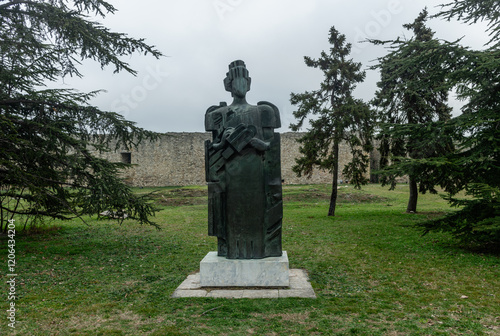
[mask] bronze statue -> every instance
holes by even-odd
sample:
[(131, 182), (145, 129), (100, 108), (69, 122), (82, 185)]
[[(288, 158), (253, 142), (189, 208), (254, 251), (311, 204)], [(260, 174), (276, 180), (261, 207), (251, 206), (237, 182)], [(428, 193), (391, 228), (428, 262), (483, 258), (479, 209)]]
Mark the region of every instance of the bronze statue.
[(243, 61), (238, 60), (231, 63), (224, 82), (225, 90), (232, 92), (233, 102), (229, 106), (224, 102), (207, 110), (205, 118), (205, 129), (212, 132), (212, 140), (205, 143), (206, 152), (205, 157), (209, 199), (208, 229), (209, 235), (218, 237), (218, 256), (224, 256), (229, 259), (258, 259), (268, 257), (278, 257), (282, 255), (281, 230), (283, 216), (280, 157), (280, 135), (273, 130), (281, 126), (278, 108), (269, 102), (259, 102), (256, 106), (247, 104), (246, 94), (250, 89), (251, 79)]

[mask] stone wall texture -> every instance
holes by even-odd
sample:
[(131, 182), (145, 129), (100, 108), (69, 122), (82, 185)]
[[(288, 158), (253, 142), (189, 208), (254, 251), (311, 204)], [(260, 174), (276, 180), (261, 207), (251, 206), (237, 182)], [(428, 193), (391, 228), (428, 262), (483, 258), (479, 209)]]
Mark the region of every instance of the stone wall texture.
[[(211, 133), (163, 133), (156, 142), (144, 142), (130, 151), (120, 151), (105, 153), (102, 157), (114, 162), (130, 160), (133, 166), (124, 172), (124, 177), (129, 185), (139, 187), (201, 185), (205, 184), (204, 140), (211, 140)], [(332, 175), (327, 171), (315, 169), (311, 177), (297, 177), (292, 170), (296, 158), (300, 157), (299, 146), (296, 140), (302, 136), (302, 133), (281, 133), (281, 158), (282, 178), (285, 184), (305, 184), (332, 183)], [(351, 159), (348, 146), (342, 145), (340, 149), (339, 164), (341, 168)], [(339, 179), (344, 180), (340, 172)]]

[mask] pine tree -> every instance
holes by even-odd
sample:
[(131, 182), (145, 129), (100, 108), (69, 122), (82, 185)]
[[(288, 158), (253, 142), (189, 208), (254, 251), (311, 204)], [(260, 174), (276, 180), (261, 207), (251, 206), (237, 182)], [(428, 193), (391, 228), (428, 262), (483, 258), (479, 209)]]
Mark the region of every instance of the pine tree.
[(155, 209), (145, 198), (135, 196), (117, 175), (124, 164), (107, 162), (93, 153), (111, 150), (121, 146), (130, 147), (145, 139), (154, 139), (156, 135), (140, 128), (116, 113), (103, 111), (89, 104), (89, 100), (99, 92), (82, 93), (69, 89), (49, 89), (47, 85), (65, 76), (82, 76), (78, 68), (82, 60), (91, 59), (99, 63), (102, 67), (113, 66), (115, 72), (126, 71), (135, 75), (135, 70), (119, 58), (137, 52), (160, 57), (161, 53), (141, 39), (129, 38), (126, 34), (113, 32), (100, 24), (89, 20), (91, 15), (103, 16), (117, 11), (112, 5), (102, 0), (75, 0), (71, 1), (51, 0), (0, 0), (0, 220), (1, 230), (6, 228), (7, 220), (13, 217), (35, 223), (46, 217), (64, 219), (98, 214), (105, 210), (124, 213), (142, 223), (155, 224), (149, 220)]
[(357, 84), (363, 81), (365, 77), (365, 72), (361, 70), (361, 64), (348, 59), (351, 49), (351, 45), (347, 43), (345, 36), (332, 27), (329, 33), (329, 42), (332, 46), (329, 54), (323, 51), (319, 59), (304, 58), (307, 66), (320, 69), (324, 74), (324, 79), (319, 90), (297, 94), (291, 93), (291, 103), (298, 106), (298, 110), (294, 112), (297, 122), (291, 125), (291, 129), (295, 131), (300, 130), (306, 120), (311, 116), (310, 127), (304, 136), (298, 140), (301, 144), (300, 152), (304, 155), (296, 160), (297, 164), (293, 169), (298, 175), (305, 174), (310, 176), (315, 167), (329, 170), (333, 176), (332, 190), (328, 215), (334, 217), (336, 205), (339, 174), (339, 146), (342, 141), (346, 141), (350, 146), (353, 157), (352, 161), (344, 167), (343, 174), (358, 188), (369, 181), (364, 177), (368, 167), (369, 158), (368, 154), (371, 150), (371, 138), (373, 126), (372, 112), (369, 106), (362, 101), (353, 97), (352, 93)]
[[(495, 1), (462, 0), (443, 5), (443, 11), (435, 16), (449, 19), (456, 17), (470, 23), (485, 20), (489, 23), (487, 32), (492, 38), (484, 50), (474, 50), (460, 45), (460, 41), (422, 44), (422, 52), (406, 59), (403, 65), (410, 69), (423, 69), (429, 64), (438, 64), (431, 79), (435, 84), (441, 83), (439, 87), (456, 90), (458, 98), (463, 101), (462, 114), (448, 120), (436, 120), (420, 124), (409, 124), (394, 126), (390, 130), (391, 137), (424, 139), (423, 144), (429, 148), (441, 144), (447, 148), (430, 157), (412, 158), (402, 158), (394, 168), (394, 173), (412, 172), (419, 176), (424, 176), (427, 184), (441, 186), (447, 193), (446, 199), (454, 206), (460, 207), (460, 210), (438, 219), (417, 224), (425, 233), (436, 231), (449, 232), (461, 241), (463, 246), (500, 249), (500, 56), (498, 26), (500, 4)], [(421, 81), (413, 83), (418, 90), (424, 90), (429, 87), (429, 82)], [(464, 198), (458, 193), (464, 190), (469, 197)]]
[(449, 22), (452, 18), (456, 18), (470, 24), (485, 21), (488, 23), (488, 28), (490, 39), (488, 43), (492, 48), (497, 49), (500, 47), (500, 3), (496, 0), (456, 0), (456, 1), (441, 5), (442, 11), (434, 16), (447, 19)]
[(434, 32), (424, 25), (428, 17), (427, 10), (423, 10), (413, 23), (402, 25), (407, 29), (413, 31), (414, 37), (408, 40), (399, 39), (392, 41), (371, 41), (376, 44), (389, 44), (390, 52), (385, 56), (379, 59), (379, 63), (372, 69), (380, 69), (381, 79), (377, 84), (378, 90), (372, 102), (378, 109), (378, 118), (382, 125), (379, 136), (380, 140), (381, 167), (386, 168), (385, 173), (382, 177), (383, 184), (390, 183), (393, 189), (396, 177), (407, 175), (409, 180), (409, 197), (407, 212), (412, 213), (417, 211), (418, 192), (435, 192), (434, 186), (435, 182), (433, 177), (411, 169), (413, 167), (404, 165), (406, 158), (417, 159), (429, 158), (438, 156), (453, 149), (453, 145), (449, 138), (441, 136), (437, 138), (423, 137), (413, 133), (405, 133), (403, 125), (422, 125), (434, 121), (449, 121), (451, 108), (447, 106), (448, 93), (450, 89), (446, 82), (446, 72), (440, 60), (429, 59), (427, 63), (420, 63), (417, 68), (414, 63), (414, 59), (420, 59), (430, 49), (439, 48), (440, 42), (434, 38)]
[[(447, 82), (455, 87), (459, 98), (465, 103), (462, 109), (462, 114), (453, 119), (448, 123), (431, 123), (424, 129), (450, 133), (456, 146), (455, 151), (431, 161), (425, 162), (416, 161), (408, 164), (434, 175), (448, 193), (447, 199), (454, 206), (462, 208), (444, 218), (420, 224), (425, 233), (432, 231), (443, 231), (450, 232), (459, 239), (464, 246), (484, 247), (500, 249), (500, 28), (500, 3), (496, 1), (463, 0), (443, 5), (443, 11), (435, 16), (449, 19), (455, 17), (471, 24), (483, 20), (489, 23), (487, 32), (491, 38), (485, 50), (471, 50), (455, 44), (446, 44), (440, 49), (430, 49), (426, 58), (443, 59), (441, 55), (446, 55), (447, 73)], [(473, 198), (459, 198), (457, 192), (463, 190)], [(422, 59), (415, 62), (416, 67), (427, 60)], [(412, 131), (423, 133), (423, 129)]]

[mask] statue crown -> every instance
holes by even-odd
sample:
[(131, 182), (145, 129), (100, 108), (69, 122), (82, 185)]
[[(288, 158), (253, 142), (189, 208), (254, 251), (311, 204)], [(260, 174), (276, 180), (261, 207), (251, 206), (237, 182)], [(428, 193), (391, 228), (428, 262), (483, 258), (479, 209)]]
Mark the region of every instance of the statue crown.
[(246, 68), (245, 62), (241, 60), (237, 60), (230, 63), (229, 67), (229, 71), (226, 75), (228, 78), (233, 79), (237, 77), (243, 77), (248, 79), (249, 77), (249, 72)]
[(249, 72), (246, 68), (245, 62), (241, 60), (237, 60), (232, 62), (229, 64), (229, 72), (226, 73), (226, 77), (224, 80), (224, 84), (226, 91), (231, 91), (231, 83), (234, 78), (243, 77), (241, 78), (246, 78), (249, 82), (249, 84), (251, 79), (249, 76)]

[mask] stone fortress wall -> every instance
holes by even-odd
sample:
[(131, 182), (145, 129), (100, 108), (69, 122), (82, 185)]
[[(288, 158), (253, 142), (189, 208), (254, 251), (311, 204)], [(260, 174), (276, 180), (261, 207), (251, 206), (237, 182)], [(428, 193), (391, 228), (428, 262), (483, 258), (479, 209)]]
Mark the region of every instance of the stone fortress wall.
[[(156, 142), (145, 141), (130, 151), (120, 151), (105, 153), (100, 156), (113, 162), (127, 162), (132, 163), (133, 167), (126, 170), (124, 176), (128, 184), (135, 187), (151, 187), (172, 186), (205, 185), (204, 141), (211, 140), (211, 133), (163, 133)], [(301, 137), (301, 133), (287, 132), (289, 133), (281, 133), (281, 155), (282, 177), (285, 184), (309, 184), (332, 183), (332, 175), (327, 171), (316, 169), (310, 179), (304, 176), (299, 178), (292, 170), (296, 158), (300, 156), (299, 145), (296, 140)], [(339, 166), (342, 167), (352, 159), (347, 145), (341, 145)], [(339, 179), (344, 180), (340, 171)]]

